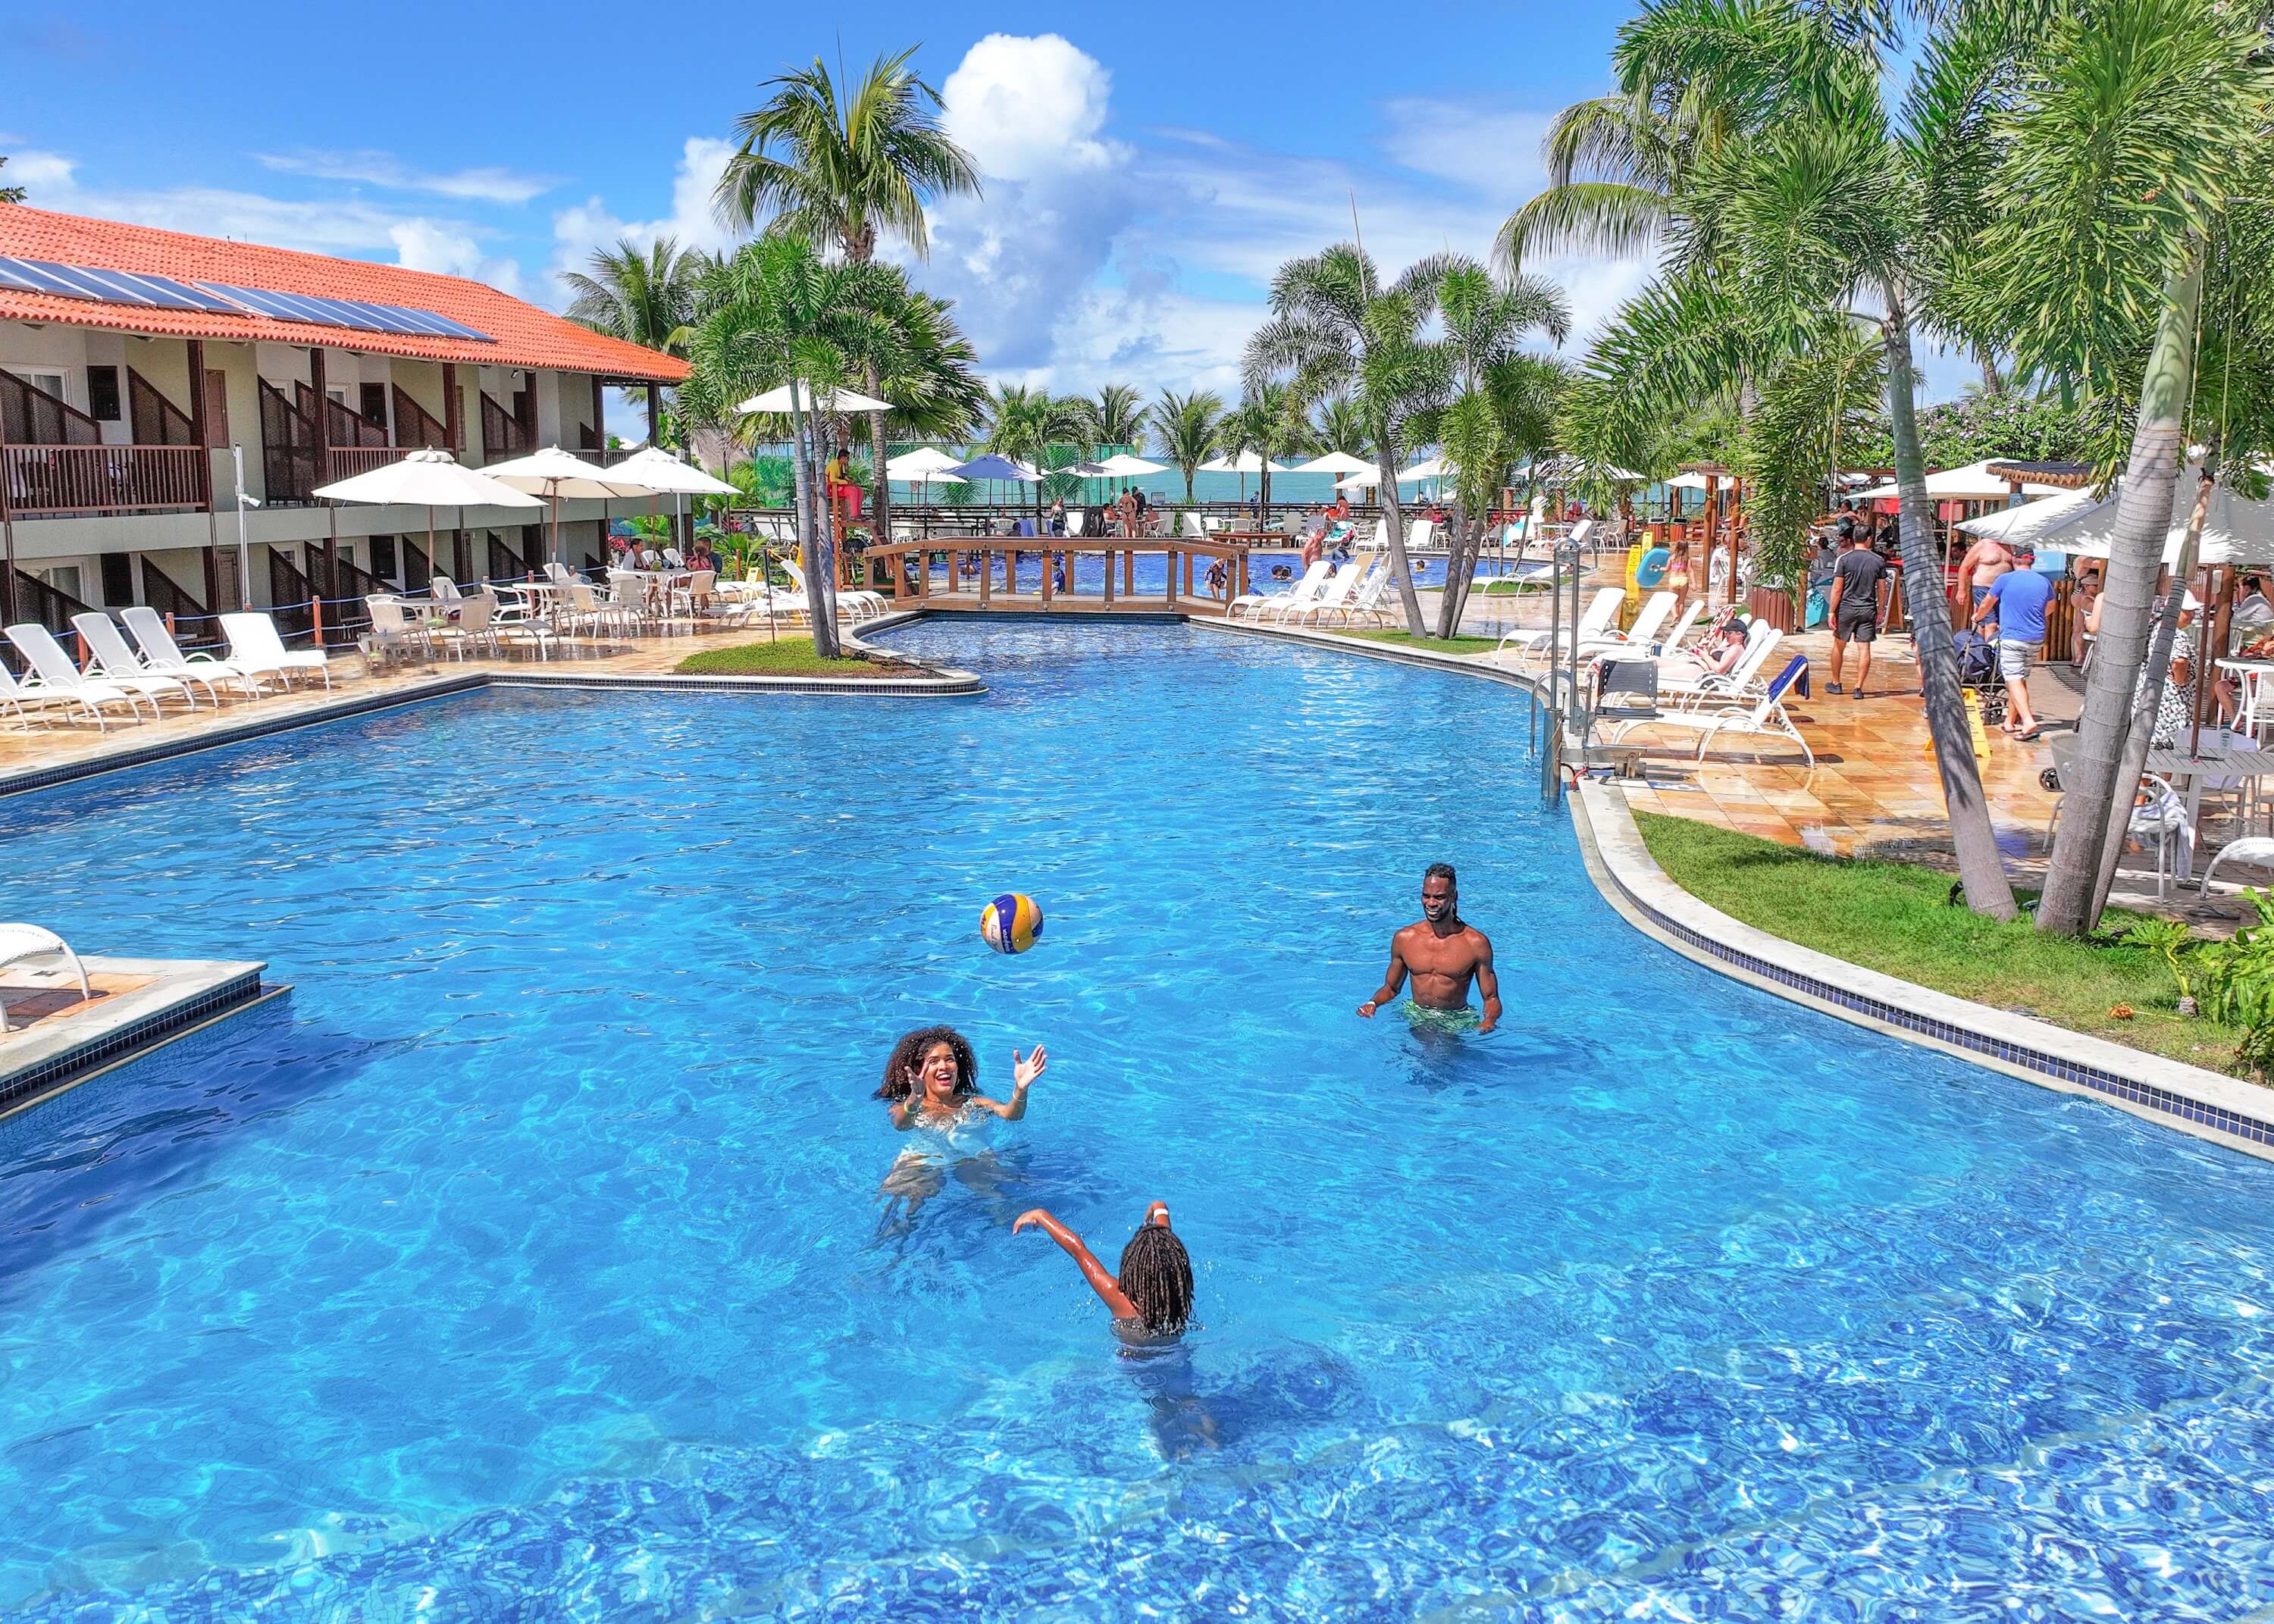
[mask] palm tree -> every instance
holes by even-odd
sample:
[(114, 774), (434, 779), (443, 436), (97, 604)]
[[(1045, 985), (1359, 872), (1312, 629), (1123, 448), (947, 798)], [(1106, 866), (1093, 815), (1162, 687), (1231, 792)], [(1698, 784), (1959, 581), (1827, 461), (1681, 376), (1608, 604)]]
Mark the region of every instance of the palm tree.
[[(939, 95), (909, 64), (915, 47), (892, 57), (878, 56), (847, 100), (818, 56), (809, 69), (776, 76), (761, 86), (772, 93), (761, 106), (736, 119), (738, 147), (718, 182), (714, 199), (722, 220), (737, 229), (750, 229), (764, 213), (769, 234), (799, 234), (857, 264), (870, 261), (882, 235), (900, 239), (920, 259), (929, 256), (924, 207), (938, 198), (981, 192), (975, 161), (941, 127)], [(884, 415), (869, 417), (872, 460), (880, 471), (885, 463)], [(875, 529), (890, 539), (888, 485), (880, 479)], [(863, 372), (865, 392), (877, 395), (881, 380)]]
[[(1087, 421), (1081, 402), (1076, 398), (1053, 398), (1045, 389), (1004, 384), (998, 387), (991, 412), (991, 424), (984, 443), (985, 449), (1027, 463), (1039, 472), (1073, 462)], [(1045, 485), (1052, 484), (1049, 479), (1035, 482), (1033, 492), (1037, 519), (1041, 516)], [(1053, 493), (1064, 494), (1064, 482), (1051, 486)]]
[[(24, 188), (18, 186), (0, 186), (0, 204), (20, 203), (24, 201), (26, 194)], [(0, 155), (0, 168), (4, 168), (7, 160), (4, 155)]]
[(1187, 508), (1195, 504), (1193, 483), (1197, 467), (1215, 455), (1219, 447), (1218, 432), (1224, 411), (1222, 398), (1211, 391), (1196, 390), (1180, 394), (1163, 388), (1147, 414), (1159, 448), (1183, 473)]
[[(2037, 916), (2039, 929), (2080, 934), (2096, 925), (2112, 880), (2161, 698), (2188, 559), (2171, 573), (2170, 596), (2150, 648), (2151, 607), (2187, 442), (2197, 333), (2205, 312), (2253, 312), (2262, 276), (2272, 171), (2265, 139), (2274, 88), (2261, 19), (2212, 0), (2128, 0), (2053, 19), (2044, 30), (1989, 151), (1984, 199), (1995, 221), (1951, 302), (1962, 319), (2007, 326), (2021, 375), (2049, 374), (2090, 395), (2128, 395), (2131, 377), (2142, 379), (2119, 501), (2100, 624), (2072, 763), (2064, 770), (2065, 807)], [(2235, 425), (2225, 402), (2195, 414), (2193, 433), (2212, 440)], [(2215, 256), (2214, 247), (2238, 232), (2250, 250)]]
[(1664, 114), (1645, 99), (1616, 94), (1577, 103), (1560, 113), (1541, 143), (1548, 184), (1505, 222), (1495, 241), (1495, 253), (1504, 270), (1517, 272), (1530, 256), (1561, 252), (1622, 257), (1648, 252), (1673, 215), (1672, 199), (1680, 187), (1702, 135), (1697, 108), (1685, 106)]
[[(704, 275), (715, 267), (715, 259), (698, 250), (682, 250), (674, 237), (666, 237), (654, 239), (644, 250), (629, 238), (620, 239), (614, 248), (596, 250), (590, 258), (588, 272), (566, 272), (561, 278), (573, 295), (568, 318), (592, 330), (666, 354), (683, 354)], [(649, 395), (648, 443), (658, 446), (664, 425), (658, 419), (655, 395)]]
[(1258, 500), (1267, 515), (1270, 502), (1271, 465), (1275, 460), (1299, 451), (1311, 440), (1311, 428), (1292, 390), (1285, 384), (1267, 380), (1251, 387), (1240, 403), (1221, 420), (1216, 436), (1221, 448), (1230, 455), (1254, 452), (1263, 463)]
[(1142, 432), (1145, 416), (1140, 392), (1133, 386), (1108, 383), (1094, 396), (1079, 402), (1084, 418), (1088, 449), (1096, 454), (1109, 447), (1135, 447)]
[(1419, 638), (1426, 634), (1404, 546), (1404, 523), (1395, 478), (1409, 420), (1416, 414), (1443, 404), (1450, 396), (1452, 359), (1444, 346), (1423, 342), (1420, 328), (1432, 312), (1445, 262), (1428, 258), (1407, 268), (1392, 285), (1383, 286), (1373, 260), (1355, 244), (1338, 244), (1318, 254), (1286, 261), (1275, 274), (1269, 295), (1273, 317), (1248, 340), (1244, 365), (1251, 387), (1278, 377), (1288, 380), (1297, 399), (1307, 403), (1337, 392), (1350, 393), (1362, 412), (1381, 477), (1385, 535), (1410, 634)]
[[(896, 266), (874, 262), (853, 267), (847, 295), (866, 319), (848, 325), (841, 338), (848, 362), (881, 398), (893, 402), (893, 410), (883, 416), (894, 435), (927, 440), (959, 440), (968, 435), (988, 406), (989, 393), (977, 373), (975, 352), (954, 320), (949, 303), (910, 289), (905, 273)], [(872, 440), (870, 461), (876, 478), (877, 534), (889, 538), (888, 477)]]
[(1373, 447), (1361, 410), (1347, 393), (1337, 393), (1318, 402), (1313, 417), (1308, 447), (1315, 455), (1337, 452), (1362, 459), (1372, 455)]
[(845, 387), (851, 380), (851, 352), (874, 342), (877, 317), (864, 304), (863, 277), (875, 267), (825, 262), (809, 240), (779, 235), (747, 245), (712, 274), (705, 289), (708, 312), (688, 343), (692, 372), (681, 389), (696, 410), (721, 421), (742, 396), (787, 383), (791, 389), (790, 439), (802, 555), (817, 653), (833, 658), (840, 650), (835, 614), (833, 536), (817, 510), (819, 477), (813, 441), (814, 414), (805, 388)]
[(1899, 112), (1886, 105), (1879, 36), (1798, 0), (1656, 0), (1622, 30), (1615, 55), (1622, 94), (1642, 107), (1680, 110), (1713, 139), (1694, 140), (1668, 193), (1662, 272), (1600, 340), (1578, 405), (1595, 427), (1615, 424), (1636, 445), (1651, 438), (1650, 423), (1707, 399), (1739, 397), (1751, 410), (1781, 365), (1848, 343), (1845, 325), (1868, 321), (1879, 335), (1899, 488), (1903, 574), (1932, 737), (1962, 882), (1971, 906), (1997, 919), (2015, 912), (1971, 748), (1927, 494), (1915, 408), (1914, 325), (1935, 297), (1939, 279), (1961, 264), (1977, 214), (1966, 198), (1964, 154), (1976, 153), (2014, 56), (2014, 7), (2005, 0), (1956, 0), (1917, 57)]

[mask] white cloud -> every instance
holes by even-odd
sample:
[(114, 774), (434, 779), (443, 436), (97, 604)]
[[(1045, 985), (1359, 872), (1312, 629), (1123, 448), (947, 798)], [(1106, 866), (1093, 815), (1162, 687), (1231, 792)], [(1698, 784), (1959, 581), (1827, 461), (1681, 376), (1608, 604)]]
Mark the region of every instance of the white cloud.
[(1127, 149), (1097, 139), (1108, 114), (1111, 77), (1099, 63), (1057, 34), (1028, 37), (996, 34), (974, 44), (942, 87), (943, 123), (948, 133), (972, 154), (985, 175), (1011, 181), (1055, 177), (1070, 172), (1101, 170), (1126, 159)]
[(425, 192), (462, 200), (506, 204), (523, 203), (560, 184), (553, 177), (522, 174), (490, 165), (446, 173), (416, 171), (391, 154), (374, 150), (347, 152), (305, 150), (288, 154), (256, 154), (260, 164), (273, 170), (327, 179), (365, 183), (392, 190)]
[(485, 282), (515, 297), (525, 297), (520, 266), (509, 258), (485, 256), (474, 237), (423, 219), (403, 222), (390, 229), (390, 238), (396, 250), (396, 263), (407, 268), (459, 276)]
[(741, 237), (719, 222), (712, 203), (717, 184), (736, 148), (726, 140), (691, 136), (684, 141), (673, 181), (671, 214), (665, 219), (628, 222), (615, 215), (598, 194), (553, 214), (554, 252), (549, 271), (555, 280), (563, 271), (583, 270), (592, 252), (626, 239), (643, 246), (664, 237), (674, 237), (681, 247), (715, 252), (732, 247)]
[(1534, 195), (1546, 181), (1539, 147), (1555, 116), (1532, 109), (1484, 110), (1427, 98), (1396, 98), (1382, 104), (1387, 128), (1383, 142), (1388, 156), (1405, 168), (1452, 183), (1506, 209)]
[(5, 175), (8, 184), (49, 191), (71, 189), (76, 166), (72, 161), (55, 153), (37, 150), (25, 150), (9, 154)]

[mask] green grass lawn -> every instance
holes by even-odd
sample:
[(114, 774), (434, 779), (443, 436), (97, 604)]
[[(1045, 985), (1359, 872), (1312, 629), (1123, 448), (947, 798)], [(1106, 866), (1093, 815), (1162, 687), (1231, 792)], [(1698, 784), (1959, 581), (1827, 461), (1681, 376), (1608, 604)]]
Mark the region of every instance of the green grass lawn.
[[(1675, 883), (1719, 910), (1776, 936), (1876, 970), (1992, 1006), (2023, 1011), (2051, 1023), (2218, 1071), (2233, 1073), (2239, 1030), (2177, 1013), (2177, 987), (2164, 959), (2144, 949), (2039, 935), (2026, 918), (1999, 924), (1948, 902), (1952, 876), (1910, 864), (1831, 858), (1681, 817), (1637, 813), (1637, 823), (1652, 855)], [(2107, 932), (2125, 930), (2135, 917), (2111, 909), (2104, 917)], [(2131, 1007), (2131, 1020), (2111, 1019), (2112, 1007)]]
[(1364, 628), (1335, 628), (1338, 635), (1458, 655), (1490, 652), (1498, 646), (1498, 638), (1460, 635), (1447, 640), (1431, 636), (1416, 637), (1404, 629)]
[(777, 642), (762, 641), (744, 645), (702, 651), (682, 660), (675, 668), (677, 674), (881, 677), (911, 674), (917, 669), (891, 660), (874, 660), (849, 656), (826, 659), (817, 655), (809, 634), (783, 635)]

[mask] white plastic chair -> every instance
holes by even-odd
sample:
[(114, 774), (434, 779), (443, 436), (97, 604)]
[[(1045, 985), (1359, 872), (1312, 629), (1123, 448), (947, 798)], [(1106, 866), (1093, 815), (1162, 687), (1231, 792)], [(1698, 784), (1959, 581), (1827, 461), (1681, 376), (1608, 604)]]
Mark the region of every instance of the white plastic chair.
[(208, 698), (218, 706), (219, 697), (210, 674), (187, 671), (175, 673), (153, 673), (128, 644), (116, 622), (104, 612), (90, 611), (72, 616), (72, 623), (89, 650), (93, 662), (85, 669), (87, 675), (130, 688), (139, 688), (139, 679), (163, 682), (182, 688), (194, 709), (194, 691), (188, 687), (192, 680), (206, 688)]
[[(1582, 646), (1599, 637), (1610, 624), (1623, 597), (1623, 588), (1608, 587), (1600, 589), (1580, 617), (1577, 636)], [(1495, 650), (1494, 658), (1513, 647), (1521, 660), (1527, 662), (1532, 655), (1549, 650), (1551, 643), (1560, 643), (1555, 626), (1512, 629), (1503, 635)], [(1562, 628), (1562, 640), (1571, 636), (1569, 625)]]
[[(29, 623), (6, 628), (6, 635), (24, 656), (32, 671), (20, 686), (29, 694), (56, 696), (90, 714), (101, 731), (108, 731), (103, 708), (123, 704), (134, 720), (140, 720), (144, 695), (118, 684), (90, 681), (61, 650), (44, 626)], [(150, 701), (153, 715), (157, 714), (155, 701)]]
[[(54, 932), (23, 922), (0, 923), (0, 966), (12, 966), (37, 959), (59, 958), (78, 981), (82, 1000), (92, 1001), (90, 981), (78, 955)], [(5, 1012), (4, 1002), (0, 1002), (0, 1033), (11, 1030)]]
[(238, 667), (202, 650), (185, 655), (177, 643), (164, 620), (154, 608), (140, 605), (124, 608), (119, 616), (139, 648), (147, 668), (157, 673), (199, 680), (233, 679), (240, 684), (248, 697), (257, 697), (261, 690), (255, 680)]
[(241, 612), (218, 617), (230, 647), (230, 663), (250, 673), (276, 674), (289, 684), (293, 673), (316, 672), (320, 674), (328, 690), (331, 686), (328, 658), (320, 650), (287, 650), (272, 618), (264, 613)]

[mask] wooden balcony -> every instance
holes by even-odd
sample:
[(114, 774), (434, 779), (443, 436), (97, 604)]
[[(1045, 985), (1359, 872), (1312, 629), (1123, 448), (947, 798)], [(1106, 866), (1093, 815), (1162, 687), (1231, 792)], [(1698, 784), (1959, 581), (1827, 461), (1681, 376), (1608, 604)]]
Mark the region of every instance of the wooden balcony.
[(197, 446), (0, 445), (0, 502), (12, 516), (52, 516), (204, 509), (207, 505), (210, 453)]
[(371, 446), (334, 446), (328, 447), (328, 482), (335, 482), (371, 471), (375, 469), (398, 462), (408, 456), (417, 447)]

